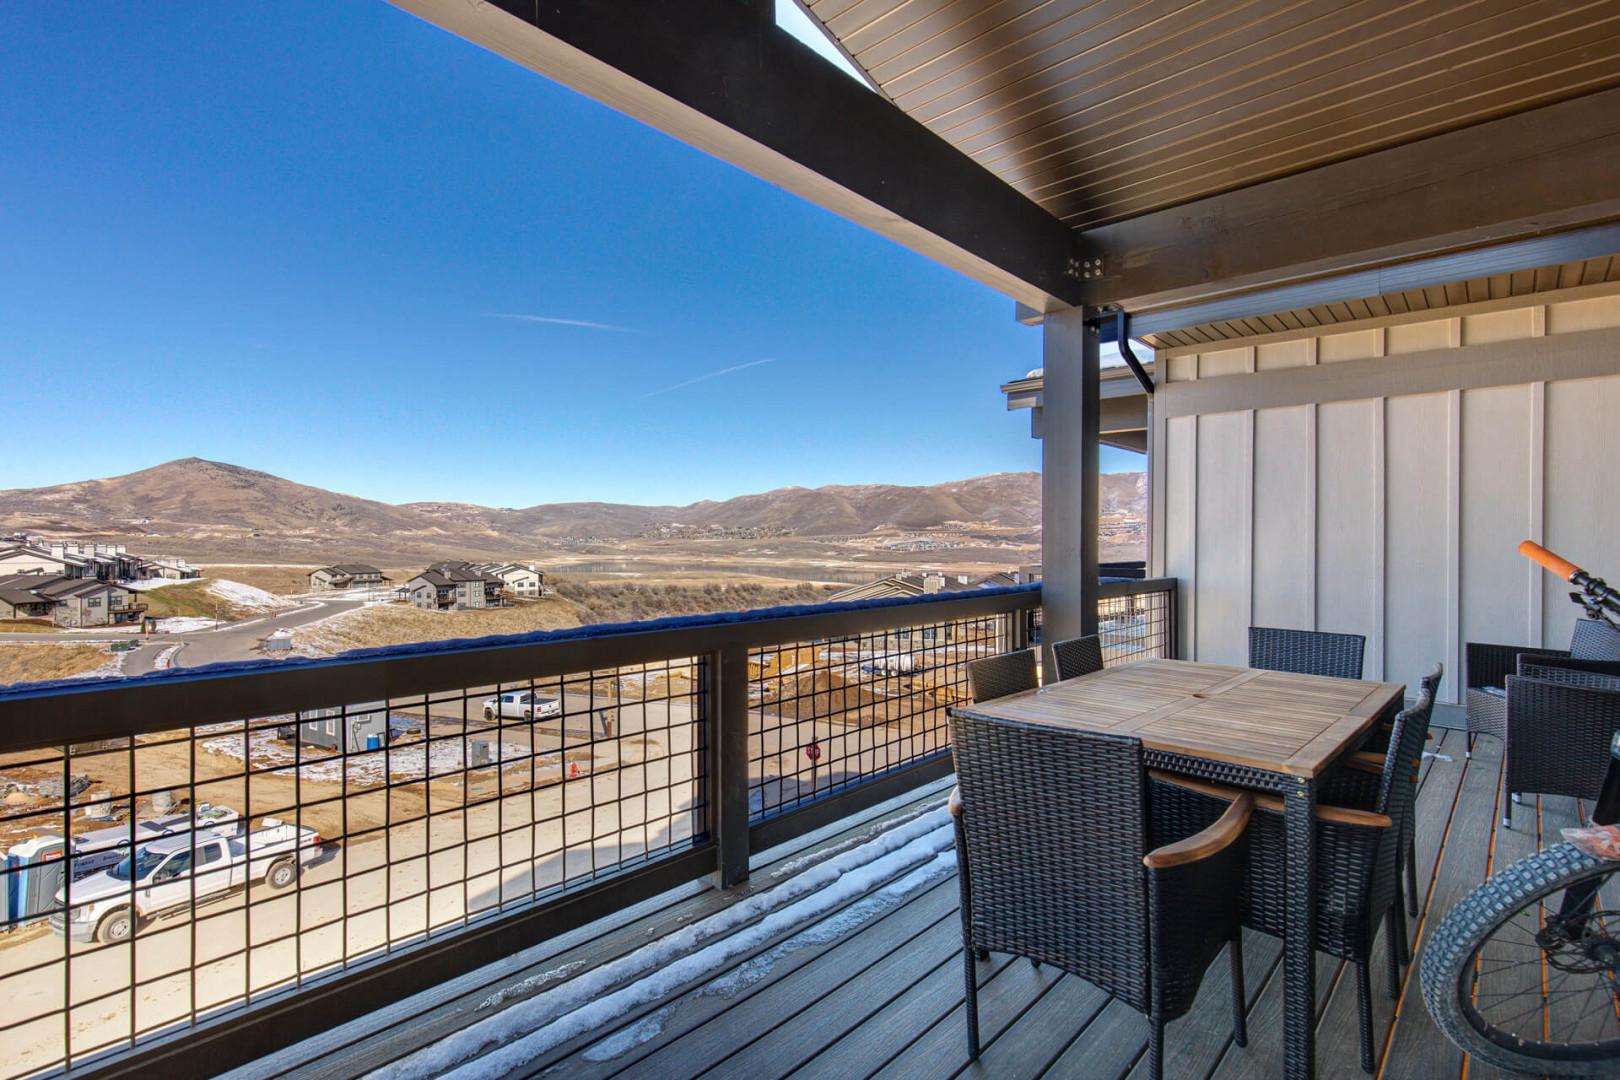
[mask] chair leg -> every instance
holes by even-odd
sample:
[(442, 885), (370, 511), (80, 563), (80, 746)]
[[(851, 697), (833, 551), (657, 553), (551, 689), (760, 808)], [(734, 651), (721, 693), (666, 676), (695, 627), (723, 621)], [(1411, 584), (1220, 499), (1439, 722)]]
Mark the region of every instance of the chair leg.
[(967, 946), (964, 950), (965, 987), (965, 1006), (968, 1042), (968, 1056), (970, 1061), (976, 1061), (980, 1055), (977, 1001), (977, 976), (973, 949)]
[(1501, 823), (1502, 827), (1508, 829), (1512, 829), (1512, 810), (1515, 800), (1511, 798), (1503, 799), (1503, 809)]
[(1372, 1047), (1373, 1032), (1370, 981), (1367, 961), (1356, 962), (1357, 987), (1360, 1030), (1360, 1061), (1363, 1071), (1373, 1075), (1375, 1069)]
[(1156, 1015), (1150, 1019), (1149, 1063), (1148, 1080), (1162, 1080), (1163, 1074), (1163, 1062), (1164, 1022)]
[(1393, 906), (1386, 912), (1385, 919), (1386, 953), (1386, 994), (1390, 1001), (1398, 1000), (1400, 993), (1400, 980), (1401, 956), (1397, 936), (1398, 932), (1396, 923), (1404, 917), (1397, 906)]
[(1242, 940), (1241, 929), (1229, 945), (1233, 1010), (1233, 1042), (1239, 1047), (1245, 1047), (1247, 1043), (1246, 1012), (1246, 1000), (1242, 956)]
[(1465, 740), (1465, 759), (1471, 759), (1476, 735), (1471, 731), (1467, 733)]

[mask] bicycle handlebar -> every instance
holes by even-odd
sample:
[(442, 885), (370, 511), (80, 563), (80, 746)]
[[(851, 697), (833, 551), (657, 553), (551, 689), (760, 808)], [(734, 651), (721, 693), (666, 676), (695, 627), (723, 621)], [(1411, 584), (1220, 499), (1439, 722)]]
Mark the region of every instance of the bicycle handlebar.
[(1620, 591), (1608, 585), (1603, 579), (1595, 577), (1569, 561), (1530, 540), (1524, 540), (1518, 547), (1518, 552), (1575, 586), (1578, 591), (1570, 593), (1571, 599), (1586, 608), (1588, 617), (1605, 621), (1620, 630)]
[(1519, 553), (1535, 562), (1550, 572), (1567, 581), (1572, 581), (1575, 576), (1582, 573), (1581, 568), (1534, 542), (1526, 539), (1518, 547)]

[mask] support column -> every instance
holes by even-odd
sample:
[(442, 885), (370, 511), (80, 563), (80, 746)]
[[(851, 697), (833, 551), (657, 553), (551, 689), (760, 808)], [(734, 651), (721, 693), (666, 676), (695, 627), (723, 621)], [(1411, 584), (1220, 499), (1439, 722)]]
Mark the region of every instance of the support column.
[(1043, 323), (1042, 466), (1043, 641), (1047, 643), (1097, 633), (1099, 494), (1099, 324), (1093, 313), (1076, 308), (1048, 315)]

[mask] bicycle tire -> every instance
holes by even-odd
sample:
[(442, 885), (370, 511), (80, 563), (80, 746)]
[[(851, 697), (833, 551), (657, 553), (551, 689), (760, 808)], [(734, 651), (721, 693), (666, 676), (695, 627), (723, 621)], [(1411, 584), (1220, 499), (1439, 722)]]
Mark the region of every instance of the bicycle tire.
[(1620, 1054), (1598, 1060), (1573, 1058), (1569, 1043), (1521, 1043), (1522, 1049), (1511, 1049), (1478, 1030), (1465, 1013), (1461, 999), (1466, 992), (1462, 977), (1471, 970), (1476, 951), (1494, 932), (1530, 904), (1586, 880), (1620, 872), (1620, 863), (1597, 859), (1564, 842), (1516, 862), (1491, 877), (1448, 913), (1424, 947), (1420, 978), (1424, 1000), (1437, 1025), (1450, 1040), (1475, 1059), (1504, 1070), (1547, 1076), (1620, 1076)]

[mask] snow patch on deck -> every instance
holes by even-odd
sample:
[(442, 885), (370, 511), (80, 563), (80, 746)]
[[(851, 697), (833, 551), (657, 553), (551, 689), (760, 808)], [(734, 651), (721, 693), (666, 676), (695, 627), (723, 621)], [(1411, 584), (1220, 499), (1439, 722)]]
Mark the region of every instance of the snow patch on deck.
[[(501, 1077), (542, 1057), (556, 1047), (619, 1020), (641, 1006), (652, 1005), (699, 979), (721, 973), (732, 961), (805, 924), (815, 923), (756, 960), (766, 965), (747, 977), (751, 982), (789, 951), (836, 937), (954, 869), (953, 832), (947, 812), (939, 808), (908, 821), (772, 887), (568, 981), (526, 999), (369, 1074), (377, 1080), (401, 1080), (445, 1076), (469, 1080)], [(596, 1044), (587, 1053), (595, 1060), (607, 1060), (657, 1036), (670, 1010), (664, 1008)], [(526, 980), (491, 997), (503, 1001), (522, 993)], [(718, 994), (733, 985), (723, 977), (710, 984)], [(555, 974), (549, 971), (531, 979), (545, 981)]]

